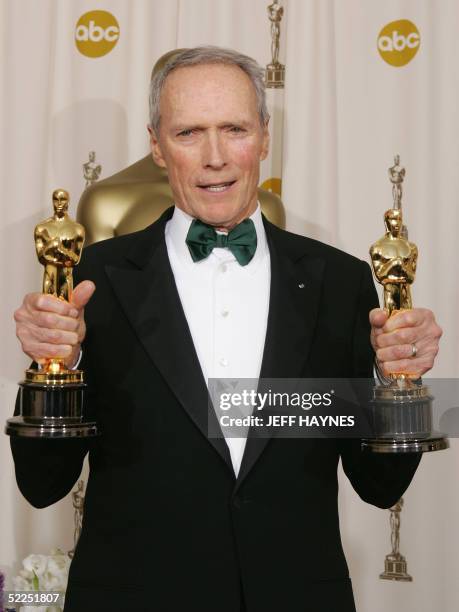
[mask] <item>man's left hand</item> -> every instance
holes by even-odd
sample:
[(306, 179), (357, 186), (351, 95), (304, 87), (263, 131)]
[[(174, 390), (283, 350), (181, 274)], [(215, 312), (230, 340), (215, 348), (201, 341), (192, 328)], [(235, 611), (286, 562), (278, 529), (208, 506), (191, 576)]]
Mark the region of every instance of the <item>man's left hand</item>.
[(432, 368), (439, 349), (439, 341), (443, 331), (436, 322), (433, 312), (427, 309), (419, 308), (397, 312), (389, 318), (385, 310), (377, 308), (370, 311), (371, 337), (371, 343), (376, 354), (376, 357), (383, 374), (387, 376), (391, 373), (406, 373), (417, 379)]

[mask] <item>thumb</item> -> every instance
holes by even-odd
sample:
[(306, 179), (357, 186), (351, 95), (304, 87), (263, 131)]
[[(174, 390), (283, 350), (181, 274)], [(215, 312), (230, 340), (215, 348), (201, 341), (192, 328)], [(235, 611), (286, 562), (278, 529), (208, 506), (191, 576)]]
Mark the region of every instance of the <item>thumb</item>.
[(387, 312), (383, 309), (379, 308), (376, 308), (370, 311), (369, 316), (370, 323), (373, 327), (378, 328), (382, 328), (386, 322), (388, 318)]
[(73, 291), (72, 295), (71, 302), (79, 311), (86, 305), (96, 289), (95, 284), (91, 281), (86, 280), (78, 284)]

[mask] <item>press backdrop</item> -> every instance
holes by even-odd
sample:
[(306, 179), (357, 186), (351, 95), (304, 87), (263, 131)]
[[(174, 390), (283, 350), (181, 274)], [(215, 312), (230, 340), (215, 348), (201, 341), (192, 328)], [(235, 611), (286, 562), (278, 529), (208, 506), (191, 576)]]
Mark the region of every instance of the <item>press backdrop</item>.
[[(283, 0), (280, 61), (286, 65), (285, 89), (269, 93), (274, 124), (273, 155), (263, 166), (262, 179), (282, 179), (282, 196), (287, 212), (287, 229), (323, 240), (365, 259), (370, 244), (383, 233), (382, 212), (392, 204), (387, 170), (397, 152), (407, 169), (403, 203), (409, 233), (420, 249), (419, 270), (414, 291), (414, 303), (433, 309), (445, 332), (434, 373), (438, 378), (459, 376), (458, 329), (459, 292), (457, 254), (459, 174), (459, 5), (456, 0)], [(172, 48), (208, 44), (230, 46), (256, 58), (263, 65), (269, 64), (271, 42), (266, 0), (72, 0), (0, 0), (0, 28), (3, 61), (0, 65), (1, 183), (0, 245), (2, 342), (0, 376), (0, 417), (2, 422), (12, 413), (17, 381), (27, 364), (15, 337), (12, 314), (26, 292), (38, 289), (42, 272), (35, 259), (32, 237), (33, 225), (49, 214), (51, 191), (59, 185), (70, 190), (73, 214), (84, 184), (82, 166), (93, 149), (105, 177), (147, 154), (147, 90), (151, 67), (159, 56)], [(342, 476), (340, 495), (342, 533), (360, 612), (427, 612), (433, 609), (452, 612), (459, 608), (458, 447), (454, 440), (449, 451), (425, 456), (407, 494), (402, 515), (401, 547), (415, 581), (411, 584), (380, 581), (378, 577), (390, 547), (389, 513), (362, 503)], [(70, 497), (45, 510), (34, 510), (22, 499), (16, 487), (8, 439), (0, 436), (0, 568), (11, 577), (25, 555), (59, 546), (67, 550), (73, 545), (73, 513)], [(314, 556), (312, 548), (303, 555)], [(279, 180), (268, 183), (278, 188)]]

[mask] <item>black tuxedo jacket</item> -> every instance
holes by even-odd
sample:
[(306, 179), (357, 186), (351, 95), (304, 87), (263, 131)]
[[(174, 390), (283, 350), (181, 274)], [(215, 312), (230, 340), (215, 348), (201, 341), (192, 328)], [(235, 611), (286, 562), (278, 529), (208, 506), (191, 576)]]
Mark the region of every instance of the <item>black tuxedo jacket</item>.
[[(420, 458), (363, 454), (358, 440), (256, 438), (249, 435), (240, 471), (236, 479), (224, 439), (209, 439), (207, 390), (173, 278), (164, 237), (165, 224), (173, 212), (170, 208), (158, 221), (141, 232), (100, 242), (86, 249), (76, 279), (92, 279), (98, 288), (86, 309), (87, 330), (82, 364), (88, 384), (87, 414), (98, 421), (102, 436), (91, 440), (11, 440), (19, 489), (35, 507), (46, 507), (69, 493), (79, 476), (85, 454), (89, 451), (90, 472), (85, 501), (83, 529), (71, 566), (65, 611), (239, 612), (243, 593), (247, 612), (353, 612), (354, 606), (351, 584), (340, 540), (337, 500), (337, 467), (340, 457), (347, 476), (362, 499), (383, 508), (393, 505), (408, 487)], [(368, 312), (378, 302), (368, 265), (330, 246), (280, 230), (264, 220), (271, 256), (271, 287), (268, 323), (261, 377), (372, 377), (373, 355), (369, 340)]]

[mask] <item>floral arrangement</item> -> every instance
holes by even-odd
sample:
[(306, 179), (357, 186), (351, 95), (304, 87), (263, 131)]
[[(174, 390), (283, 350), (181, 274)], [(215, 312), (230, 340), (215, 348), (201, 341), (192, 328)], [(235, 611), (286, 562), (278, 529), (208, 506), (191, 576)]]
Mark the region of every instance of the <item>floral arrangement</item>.
[[(23, 567), (19, 572), (19, 575), (12, 579), (14, 591), (36, 591), (65, 592), (67, 586), (68, 576), (68, 572), (71, 560), (66, 553), (59, 549), (52, 549), (48, 555), (36, 554), (31, 554), (22, 561)], [(62, 608), (59, 606), (44, 606), (36, 607), (22, 606), (21, 612), (42, 612), (59, 612)]]

